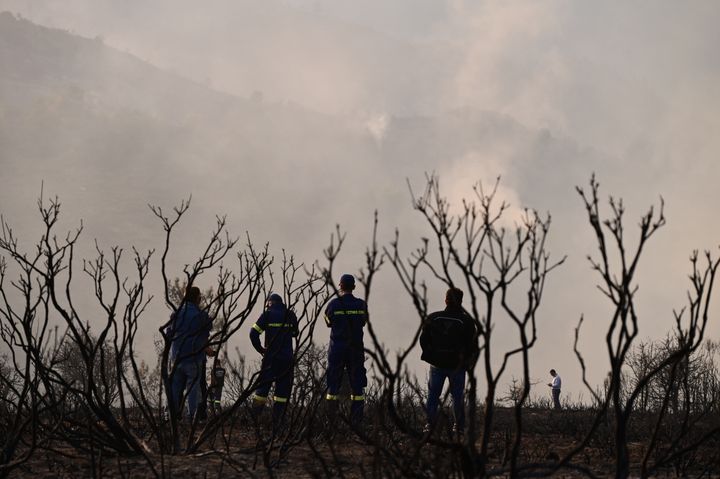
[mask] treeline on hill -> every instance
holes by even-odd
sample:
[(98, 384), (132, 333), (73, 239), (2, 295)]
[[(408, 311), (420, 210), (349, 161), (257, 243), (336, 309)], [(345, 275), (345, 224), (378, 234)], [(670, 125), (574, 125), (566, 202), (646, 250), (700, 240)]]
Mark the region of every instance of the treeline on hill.
[[(477, 322), (480, 354), (468, 377), (466, 399), (469, 428), (459, 439), (450, 434), (447, 421), (431, 431), (424, 431), (426, 387), (406, 371), (406, 359), (418, 346), (419, 328), (405, 349), (391, 354), (377, 336), (371, 319), (366, 329), (366, 357), (371, 379), (366, 392), (366, 419), (361, 428), (351, 427), (346, 409), (331, 423), (325, 411), (324, 351), (312, 342), (326, 302), (335, 294), (334, 267), (345, 237), (338, 227), (321, 261), (311, 266), (297, 264), (291, 255), (276, 259), (247, 239), (244, 244), (227, 233), (225, 219), (220, 217), (203, 254), (185, 267), (183, 279), (170, 278), (166, 262), (174, 232), (190, 205), (185, 201), (171, 211), (150, 207), (165, 232), (164, 250), (157, 252), (98, 250), (95, 258), (79, 261), (75, 253), (82, 228), (66, 234), (57, 230), (60, 201), (41, 198), (38, 204), (44, 233), (37, 245), (20, 245), (10, 225), (3, 223), (0, 239), (0, 335), (8, 352), (0, 364), (0, 477), (42, 470), (87, 475), (170, 477), (176, 474), (212, 476), (421, 477), (549, 476), (555, 474), (598, 476), (708, 475), (720, 472), (720, 392), (717, 343), (705, 339), (709, 304), (719, 261), (709, 253), (691, 255), (688, 304), (675, 313), (676, 325), (663, 341), (639, 343), (638, 316), (635, 308), (636, 274), (645, 244), (665, 222), (662, 204), (640, 218), (638, 243), (630, 246), (625, 236), (623, 202), (610, 198), (608, 213), (600, 209), (597, 181), (592, 177), (588, 190), (577, 188), (598, 246), (590, 261), (600, 288), (612, 306), (605, 340), (611, 366), (604, 384), (597, 388), (584, 379), (592, 403), (556, 413), (531, 407), (529, 361), (539, 325), (536, 320), (549, 274), (564, 261), (551, 259), (545, 247), (551, 219), (528, 209), (514, 230), (502, 225), (508, 206), (495, 198), (497, 184), (488, 191), (480, 185), (455, 214), (441, 193), (437, 176), (429, 176), (423, 193), (411, 196), (414, 208), (426, 221), (429, 233), (410, 254), (400, 248), (399, 233), (386, 247), (376, 243), (377, 219), (358, 280), (369, 298), (375, 274), (384, 266), (391, 268), (422, 319), (429, 312), (426, 280), (465, 290), (465, 308)], [(140, 329), (149, 300), (146, 288), (152, 255), (159, 255), (167, 305), (177, 311), (182, 285), (215, 277), (204, 306), (214, 320), (209, 346), (220, 349), (242, 328), (254, 307), (272, 291), (279, 291), (299, 318), (294, 386), (284, 427), (271, 436), (266, 419), (254, 420), (248, 401), (257, 385), (257, 375), (240, 354), (225, 353), (228, 371), (222, 410), (203, 421), (183, 422), (178, 411), (166, 405), (170, 384), (169, 338), (163, 334), (157, 345), (157, 365), (139, 361), (136, 338), (153, 332)], [(77, 275), (87, 275), (95, 285), (94, 295), (103, 317), (84, 317), (75, 306)], [(511, 322), (517, 334), (515, 347), (499, 352), (493, 335), (499, 317)], [(512, 407), (500, 407), (502, 381), (510, 360), (522, 363), (523, 378), (515, 381), (508, 397)], [(585, 361), (577, 345), (583, 318), (579, 318), (574, 349), (585, 378)], [(478, 387), (477, 370), (484, 376), (483, 392)], [(134, 273), (127, 278), (120, 273), (130, 267)]]

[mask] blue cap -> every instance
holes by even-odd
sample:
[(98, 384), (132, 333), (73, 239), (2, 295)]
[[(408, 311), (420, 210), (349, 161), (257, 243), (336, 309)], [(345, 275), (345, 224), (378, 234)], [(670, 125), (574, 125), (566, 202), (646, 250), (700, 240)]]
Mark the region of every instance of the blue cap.
[(343, 274), (340, 279), (339, 283), (342, 285), (351, 286), (355, 286), (355, 279), (353, 275), (349, 274)]
[(279, 303), (283, 303), (282, 297), (278, 294), (276, 293), (274, 293), (270, 295), (267, 300), (269, 302)]

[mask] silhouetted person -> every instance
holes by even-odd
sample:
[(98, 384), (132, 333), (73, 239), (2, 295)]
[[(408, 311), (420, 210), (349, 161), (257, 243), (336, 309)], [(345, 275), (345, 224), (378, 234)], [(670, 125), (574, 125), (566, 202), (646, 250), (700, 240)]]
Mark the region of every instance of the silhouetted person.
[(226, 370), (222, 366), (221, 360), (219, 356), (216, 356), (212, 367), (210, 385), (208, 389), (208, 402), (210, 407), (210, 411), (215, 415), (221, 412), (221, 404), (222, 392), (224, 385), (225, 374)]
[(453, 402), (454, 420), (454, 432), (461, 434), (464, 430), (465, 413), (464, 408), (464, 392), (466, 371), (474, 365), (478, 350), (475, 322), (462, 308), (463, 292), (455, 287), (447, 291), (445, 301), (446, 309), (430, 314), (423, 322), (420, 342), (422, 353), (421, 359), (430, 364), (427, 407), (428, 430), (435, 424), (440, 398), (446, 378), (448, 381)]
[(562, 383), (561, 378), (554, 369), (551, 369), (549, 373), (553, 378), (552, 382), (547, 384), (551, 388), (553, 401), (555, 410), (561, 410), (561, 406), (559, 398), (560, 397), (561, 387)]
[[(292, 389), (293, 379), (293, 339), (298, 333), (298, 324), (296, 315), (287, 308), (278, 294), (271, 294), (266, 303), (266, 308), (250, 331), (250, 339), (254, 348), (263, 356), (258, 384), (253, 400), (253, 409), (256, 417), (260, 414), (267, 401), (270, 388), (274, 383), (273, 424), (274, 431), (281, 424)], [(264, 346), (260, 343), (260, 336), (265, 333)]]
[(177, 312), (173, 313), (167, 331), (171, 341), (170, 357), (173, 365), (171, 371), (171, 382), (172, 400), (176, 411), (182, 415), (181, 407), (183, 394), (186, 394), (187, 411), (190, 421), (196, 416), (201, 399), (202, 383), (205, 383), (205, 356), (214, 354), (208, 345), (211, 322), (206, 311), (201, 310), (199, 306), (201, 297), (200, 289), (192, 286), (187, 288), (184, 300)]
[(365, 400), (364, 391), (367, 384), (366, 373), (364, 365), (365, 358), (363, 338), (363, 329), (368, 319), (368, 310), (366, 302), (362, 299), (356, 297), (351, 293), (355, 288), (355, 278), (349, 274), (343, 274), (339, 282), (339, 296), (330, 301), (325, 312), (325, 319), (327, 326), (331, 328), (328, 355), (327, 378), (327, 392), (326, 399), (329, 403), (332, 415), (336, 409), (344, 371), (348, 373), (351, 390), (351, 422), (357, 426), (362, 420)]

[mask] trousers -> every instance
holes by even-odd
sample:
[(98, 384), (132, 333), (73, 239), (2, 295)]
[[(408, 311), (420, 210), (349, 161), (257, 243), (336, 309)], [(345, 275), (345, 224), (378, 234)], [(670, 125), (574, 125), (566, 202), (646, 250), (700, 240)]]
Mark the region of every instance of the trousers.
[(328, 392), (326, 398), (328, 401), (337, 401), (342, 382), (343, 373), (347, 372), (349, 379), (351, 390), (351, 421), (356, 422), (362, 421), (364, 412), (364, 390), (367, 384), (366, 371), (364, 364), (364, 350), (360, 347), (335, 347), (330, 349), (328, 358), (327, 381)]
[(463, 429), (465, 420), (464, 403), (465, 370), (461, 368), (457, 369), (447, 369), (431, 366), (429, 374), (427, 408), (428, 423), (432, 424), (436, 421), (440, 398), (446, 378), (448, 380), (452, 399), (455, 425), (459, 429)]
[(171, 381), (172, 400), (175, 407), (182, 417), (181, 407), (183, 395), (186, 394), (185, 399), (187, 406), (187, 411), (190, 421), (194, 418), (201, 400), (201, 382), (205, 382), (204, 373), (204, 361), (200, 360), (186, 359), (174, 365), (174, 370), (172, 374)]

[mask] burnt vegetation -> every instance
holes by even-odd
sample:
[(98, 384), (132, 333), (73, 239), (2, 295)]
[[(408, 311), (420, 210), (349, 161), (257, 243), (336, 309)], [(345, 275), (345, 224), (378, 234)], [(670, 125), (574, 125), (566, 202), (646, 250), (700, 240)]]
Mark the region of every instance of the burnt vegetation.
[[(550, 411), (550, 403), (531, 396), (531, 356), (543, 325), (538, 317), (547, 283), (565, 258), (552, 258), (547, 248), (551, 219), (528, 209), (514, 223), (507, 220), (508, 205), (496, 199), (497, 183), (486, 189), (479, 183), (470, 199), (451, 206), (442, 194), (438, 177), (429, 176), (422, 193), (411, 192), (413, 209), (425, 220), (428, 236), (407, 242), (398, 231), (388, 245), (377, 244), (377, 214), (358, 279), (371, 307), (374, 276), (384, 268), (406, 294), (417, 315), (401, 349), (389, 352), (370, 317), (365, 340), (368, 374), (365, 421), (360, 428), (350, 423), (348, 403), (342, 403), (339, 416), (329, 416), (324, 398), (326, 351), (313, 340), (326, 337), (322, 317), (325, 305), (335, 293), (336, 264), (346, 237), (338, 226), (322, 259), (312, 265), (300, 264), (285, 251), (278, 259), (248, 236), (232, 237), (222, 216), (196, 258), (187, 261), (180, 276), (172, 272), (168, 261), (177, 227), (190, 207), (188, 200), (169, 210), (150, 206), (165, 240), (159, 252), (97, 247), (94, 258), (76, 257), (83, 224), (69, 232), (59, 231), (60, 201), (41, 197), (37, 206), (43, 231), (35, 245), (22, 245), (4, 219), (0, 236), (0, 338), (4, 344), (0, 367), (0, 477), (45, 474), (59, 476), (186, 477), (542, 477), (556, 474), (596, 477), (706, 476), (719, 474), (720, 418), (720, 344), (705, 336), (718, 261), (712, 253), (691, 252), (687, 303), (674, 312), (675, 327), (659, 340), (642, 340), (635, 300), (644, 247), (665, 223), (662, 202), (648, 211), (629, 235), (623, 202), (610, 197), (607, 210), (594, 177), (587, 189), (577, 188), (597, 245), (588, 262), (610, 307), (605, 342), (610, 367), (603, 385), (593, 385), (586, 378), (585, 360), (579, 347), (583, 318), (579, 318), (574, 349), (590, 399), (586, 404), (566, 404), (565, 411)], [(476, 321), (479, 354), (469, 372), (466, 391), (467, 429), (459, 438), (451, 434), (447, 415), (434, 428), (425, 428), (426, 385), (407, 369), (408, 358), (419, 353), (420, 320), (428, 314), (428, 292), (442, 287), (458, 287), (465, 292), (464, 308)], [(163, 301), (171, 311), (178, 311), (187, 284), (209, 285), (202, 305), (214, 322), (207, 346), (221, 352), (227, 372), (221, 409), (187, 422), (169, 400), (173, 370), (165, 325), (151, 331), (144, 321), (150, 301)], [(269, 414), (254, 417), (249, 404), (259, 378), (252, 359), (228, 348), (228, 342), (253, 324), (248, 321), (270, 292), (279, 292), (298, 318), (299, 333), (295, 341), (295, 380), (282, 428), (272, 431)], [(151, 298), (148, 285), (151, 265), (157, 265), (165, 288), (163, 298)], [(80, 275), (93, 284), (94, 311), (80, 308)], [(502, 350), (495, 336), (500, 321), (514, 330), (514, 344)], [(156, 335), (155, 352), (137, 350), (138, 335)], [(519, 365), (520, 377), (509, 377), (510, 364)]]

